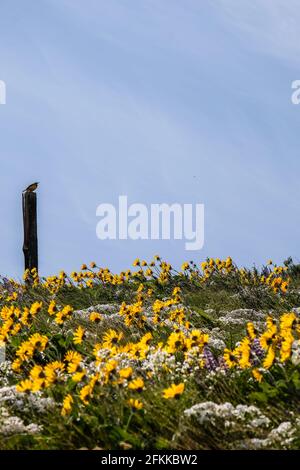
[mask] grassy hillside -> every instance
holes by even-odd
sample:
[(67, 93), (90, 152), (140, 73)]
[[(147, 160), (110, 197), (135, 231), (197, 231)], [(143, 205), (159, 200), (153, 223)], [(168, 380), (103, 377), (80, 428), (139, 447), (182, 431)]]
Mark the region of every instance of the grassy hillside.
[(270, 262), (260, 270), (238, 269), (229, 257), (225, 260), (209, 259), (200, 266), (184, 262), (180, 273), (156, 256), (152, 263), (136, 260), (133, 269), (114, 275), (106, 268), (99, 268), (94, 262), (69, 276), (62, 272), (55, 276), (40, 280), (36, 271), (25, 273), (23, 282), (2, 278), (0, 288), (0, 333), (2, 361), (0, 365), (0, 449), (77, 449), (82, 448), (133, 449), (290, 449), (299, 448), (300, 440), (299, 400), (300, 394), (300, 308), (299, 267), (289, 259), (282, 268)]

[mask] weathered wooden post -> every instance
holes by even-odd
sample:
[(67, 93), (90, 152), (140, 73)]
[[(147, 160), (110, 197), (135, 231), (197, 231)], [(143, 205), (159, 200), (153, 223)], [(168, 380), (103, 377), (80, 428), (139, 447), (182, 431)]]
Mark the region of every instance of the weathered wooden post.
[(25, 270), (28, 269), (30, 270), (34, 268), (38, 269), (38, 249), (37, 226), (37, 197), (36, 192), (26, 191), (22, 193), (23, 220), (24, 230), (24, 239), (23, 250), (25, 261)]

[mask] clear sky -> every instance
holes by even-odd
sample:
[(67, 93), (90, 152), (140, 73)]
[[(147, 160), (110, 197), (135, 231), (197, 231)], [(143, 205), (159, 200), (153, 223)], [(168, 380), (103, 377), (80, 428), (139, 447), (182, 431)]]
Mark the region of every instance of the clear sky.
[[(0, 0), (0, 79), (5, 81), (7, 89), (6, 105), (0, 105), (0, 215), (1, 219), (0, 274), (21, 276), (23, 270), (21, 192), (29, 183), (38, 180), (40, 270), (42, 274), (53, 274), (62, 269), (69, 271), (80, 267), (80, 263), (94, 260), (117, 271), (128, 268), (135, 257), (149, 258), (158, 252), (175, 266), (187, 259), (203, 260), (207, 256), (232, 257), (242, 265), (261, 264), (270, 257), (279, 263), (288, 256), (299, 257), (300, 235), (300, 169), (299, 146), (300, 107), (291, 103), (291, 82), (300, 78), (300, 0), (63, 0)], [(205, 203), (205, 245), (200, 252), (185, 252), (184, 241), (101, 241), (96, 238), (96, 207), (103, 202), (117, 203), (118, 195), (126, 194), (130, 203)]]

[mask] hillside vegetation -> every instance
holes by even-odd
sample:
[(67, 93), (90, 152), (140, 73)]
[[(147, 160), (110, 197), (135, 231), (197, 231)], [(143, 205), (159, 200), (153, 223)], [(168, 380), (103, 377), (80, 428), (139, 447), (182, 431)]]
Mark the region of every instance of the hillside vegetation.
[(298, 449), (300, 444), (299, 398), (300, 394), (300, 269), (290, 258), (281, 266), (276, 266), (270, 261), (261, 269), (239, 269), (229, 256), (226, 260), (208, 259), (199, 266), (191, 262), (184, 263), (179, 272), (157, 256), (150, 262), (135, 260), (133, 268), (116, 275), (92, 263), (69, 275), (63, 272), (49, 278), (40, 278), (35, 270), (25, 273), (23, 282), (1, 278), (0, 286), (0, 449), (9, 449)]

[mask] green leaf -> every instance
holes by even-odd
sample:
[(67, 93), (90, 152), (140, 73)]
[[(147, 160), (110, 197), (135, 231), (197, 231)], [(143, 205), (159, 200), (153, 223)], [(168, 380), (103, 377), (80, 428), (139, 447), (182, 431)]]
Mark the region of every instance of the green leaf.
[(262, 403), (266, 403), (268, 400), (268, 396), (263, 392), (251, 392), (249, 396), (250, 400), (254, 401), (258, 401)]
[(291, 376), (291, 381), (292, 379), (293, 384), (298, 391), (300, 388), (300, 376), (298, 371), (296, 369)]

